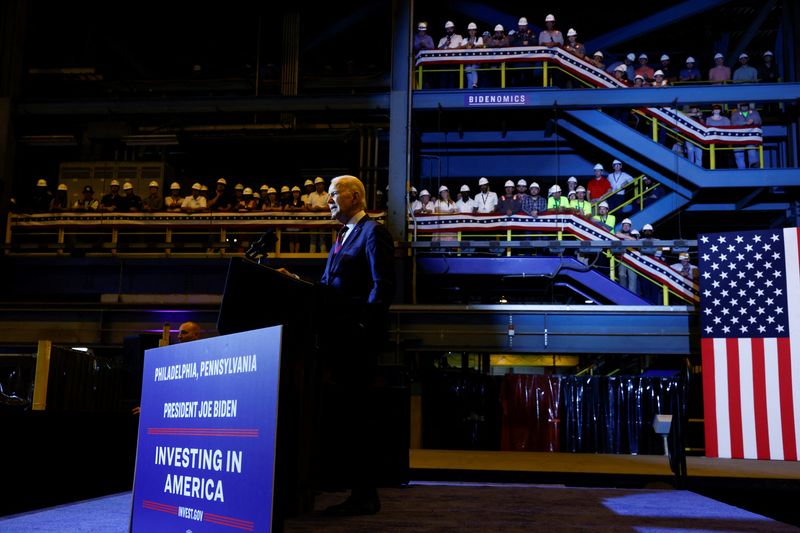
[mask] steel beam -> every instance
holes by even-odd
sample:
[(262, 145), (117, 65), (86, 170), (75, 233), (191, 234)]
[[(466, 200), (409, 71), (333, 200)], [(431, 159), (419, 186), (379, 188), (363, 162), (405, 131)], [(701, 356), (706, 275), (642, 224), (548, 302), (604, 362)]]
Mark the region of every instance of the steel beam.
[(738, 208), (736, 204), (729, 203), (711, 204), (693, 204), (687, 207), (685, 211), (703, 212), (724, 211), (785, 211), (791, 207), (791, 204), (787, 202), (776, 202), (772, 203), (760, 203), (742, 208)]
[[(752, 40), (758, 33), (766, 20), (775, 6), (776, 0), (766, 0), (762, 5), (756, 17), (748, 21), (747, 28), (733, 49), (729, 52), (727, 57), (728, 65), (736, 65), (740, 54), (746, 50)], [(749, 63), (752, 67), (754, 65)]]
[(390, 335), (393, 341), (411, 351), (460, 351), (500, 353), (567, 354), (632, 354), (637, 353), (685, 356), (698, 353), (695, 327), (696, 315), (692, 307), (628, 306), (599, 306), (503, 305), (449, 306), (397, 305), (390, 309), (391, 320)]
[(160, 100), (106, 100), (84, 101), (38, 102), (19, 103), (15, 108), (17, 115), (94, 115), (159, 114), (224, 113), (332, 111), (357, 111), (385, 113), (389, 110), (390, 94), (387, 92), (378, 94), (338, 96), (307, 96), (223, 98)]
[[(631, 156), (630, 152), (625, 152), (613, 146), (602, 140), (593, 134), (578, 126), (565, 121), (559, 121), (559, 127), (574, 134), (575, 135), (584, 139), (600, 150), (608, 154), (609, 159), (616, 158), (630, 163), (630, 165), (663, 184), (673, 191), (687, 198), (691, 198), (693, 194), (691, 190), (679, 184), (666, 174), (642, 158)], [(614, 121), (620, 127), (625, 127), (618, 122)], [(647, 149), (650, 146), (644, 145), (643, 148)], [(644, 155), (637, 152), (637, 156)]]
[[(624, 156), (631, 160), (631, 154), (635, 154), (640, 161), (645, 160), (663, 173), (667, 172), (672, 176), (679, 176), (697, 187), (706, 188), (754, 187), (760, 187), (767, 183), (773, 186), (800, 186), (800, 172), (794, 168), (774, 169), (726, 169), (708, 170), (690, 162), (685, 158), (677, 156), (672, 150), (655, 142), (651, 139), (599, 110), (571, 110), (565, 112), (583, 125), (612, 139), (630, 151)], [(692, 196), (676, 189), (672, 189), (687, 197)]]
[(624, 288), (610, 279), (572, 257), (509, 257), (501, 258), (469, 257), (445, 257), (427, 258), (423, 257), (417, 259), (418, 272), (427, 276), (459, 275), (464, 276), (511, 276), (519, 278), (542, 279), (552, 279), (559, 276), (571, 286), (582, 294), (586, 294), (587, 290), (605, 296), (611, 303), (619, 305), (646, 305), (647, 301)]
[(511, 103), (482, 108), (474, 112), (491, 112), (500, 109), (582, 109), (602, 107), (615, 107), (679, 106), (690, 103), (710, 104), (726, 101), (734, 102), (741, 101), (755, 102), (778, 101), (792, 101), (800, 98), (800, 83), (754, 84), (676, 86), (664, 87), (654, 91), (638, 91), (627, 88), (570, 89), (546, 88), (483, 89), (467, 90), (436, 90), (414, 91), (413, 106), (416, 110), (470, 109), (464, 98), (470, 95), (524, 95), (526, 104), (522, 105)]
[(650, 16), (639, 19), (635, 22), (621, 27), (616, 27), (611, 31), (585, 43), (586, 50), (602, 50), (611, 48), (619, 44), (627, 42), (646, 34), (688, 18), (694, 17), (720, 5), (727, 3), (727, 0), (689, 0), (677, 5), (663, 10)]

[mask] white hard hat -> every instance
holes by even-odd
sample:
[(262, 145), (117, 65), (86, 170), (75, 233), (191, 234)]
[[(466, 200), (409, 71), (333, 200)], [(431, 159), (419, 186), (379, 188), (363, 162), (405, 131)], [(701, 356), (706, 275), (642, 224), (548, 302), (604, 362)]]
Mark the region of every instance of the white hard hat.
[(273, 187), (270, 187), (267, 192), (269, 194), (277, 194), (277, 190)]
[(249, 187), (243, 189), (243, 195), (251, 195), (253, 194), (253, 190)]
[(614, 159), (612, 162), (612, 166), (617, 164), (622, 165), (621, 161), (617, 160), (619, 159)]
[(447, 21), (445, 24), (445, 29), (450, 28), (456, 27), (452, 21)]
[(291, 189), (292, 192), (297, 191), (297, 192), (301, 192), (301, 191), (300, 187), (295, 185)]
[(576, 196), (576, 192), (575, 190), (572, 190), (568, 191), (568, 197)]
[(598, 50), (593, 55), (593, 57), (597, 56), (604, 57), (603, 52)]
[(469, 192), (470, 190), (469, 186), (465, 184), (461, 186), (460, 189), (461, 192)]
[(286, 185), (285, 185), (281, 187), (280, 192), (282, 193), (286, 193), (290, 192), (290, 188)]
[(662, 54), (662, 56), (660, 58), (661, 61), (666, 61), (670, 60), (669, 56), (666, 54)]
[(717, 59), (722, 59), (724, 58), (723, 54), (719, 53), (716, 53), (714, 57), (715, 61)]
[(418, 192), (416, 188), (413, 185), (410, 190), (411, 191), (415, 193), (417, 193)]
[(219, 184), (227, 185), (227, 182), (225, 178), (219, 178), (216, 183)]
[(640, 235), (640, 233), (638, 229), (632, 228), (630, 232), (631, 235)]
[(627, 67), (623, 64), (619, 64), (615, 69), (615, 71), (621, 72), (625, 72), (627, 71)]
[(498, 24), (494, 27), (494, 31), (496, 32), (500, 31), (500, 32), (504, 31), (504, 27), (500, 24)]
[(115, 186), (119, 186), (120, 184), (118, 180), (114, 179), (112, 179), (110, 183), (111, 188), (112, 187)]
[(420, 30), (427, 30), (427, 24), (424, 22), (422, 22), (418, 24), (417, 29)]
[(504, 187), (515, 187), (514, 182), (511, 180), (507, 180), (505, 183)]
[(684, 259), (688, 260), (690, 257), (688, 253), (684, 252), (683, 252), (679, 254), (679, 260), (683, 260)]
[(199, 190), (204, 191), (208, 191), (208, 187), (204, 184), (202, 186), (201, 184), (201, 189)]
[(663, 71), (659, 69), (654, 72), (654, 77), (659, 75), (663, 77), (664, 75)]
[(766, 56), (772, 56), (774, 55), (771, 51), (767, 50), (761, 55)]
[(567, 181), (569, 182), (573, 182), (577, 183), (577, 178), (575, 176), (571, 176)]
[(686, 60), (686, 63), (694, 63), (696, 62), (694, 58), (692, 56), (688, 56)]
[(129, 190), (134, 188), (131, 182), (125, 182), (123, 186), (123, 190)]
[(422, 196), (430, 196), (430, 194), (428, 190), (427, 189), (423, 189), (419, 194), (420, 198)]
[(540, 187), (538, 183), (536, 182), (532, 182), (529, 187), (529, 189), (531, 188), (535, 188), (540, 189)]
[(604, 170), (604, 168), (602, 164), (598, 163), (592, 168), (595, 170)]
[[(269, 187), (268, 185), (264, 184), (260, 186), (259, 190), (262, 191), (268, 191)], [(312, 183), (311, 183), (312, 185), (314, 184)], [(311, 180), (306, 180), (309, 181)]]
[(193, 189), (191, 190), (202, 190), (202, 185), (199, 183), (194, 183), (191, 188)]
[(316, 177), (314, 181), (314, 184), (321, 183), (325, 184), (324, 183), (324, 179), (321, 177)]
[(526, 17), (521, 17), (518, 21), (518, 25), (528, 25), (528, 22)]
[(159, 183), (156, 181), (151, 181), (148, 186), (149, 187), (159, 187)]
[(626, 57), (629, 61), (634, 61), (636, 58), (635, 54), (633, 53), (628, 53)]
[(642, 231), (649, 230), (653, 230), (653, 226), (650, 224), (644, 224), (642, 228)]
[(67, 191), (68, 189), (67, 185), (62, 183), (63, 184), (59, 184), (57, 188), (58, 191)]
[(481, 177), (478, 182), (479, 186), (484, 185), (488, 185), (489, 183), (488, 179), (484, 177)]
[(39, 187), (46, 187), (47, 185), (47, 183), (45, 179), (39, 179), (37, 182), (36, 186)]
[(640, 80), (644, 81), (646, 79), (640, 74), (636, 74), (634, 78), (634, 82), (636, 80)]
[(308, 179), (307, 178), (304, 182), (304, 186), (314, 185), (314, 182), (312, 180)]
[(632, 223), (631, 219), (627, 218), (626, 218), (622, 220), (621, 224), (632, 224)]
[(555, 185), (551, 186), (548, 192), (549, 195), (552, 195), (556, 193), (560, 193), (562, 192), (560, 186), (558, 185)]
[(745, 58), (749, 58), (748, 54), (743, 52), (739, 55), (739, 59)]
[(469, 23), (467, 29), (469, 30), (473, 30), (473, 29), (477, 30), (477, 26), (474, 22), (470, 22), (472, 23)]
[(527, 182), (524, 178), (520, 178), (517, 182), (518, 187), (519, 186), (523, 186), (527, 187)]
[(239, 183), (237, 183), (234, 188), (236, 190), (243, 190), (245, 188), (243, 184)]
[(448, 191), (449, 193), (449, 189), (447, 186), (443, 185), (441, 185), (438, 190), (439, 194), (440, 193), (444, 191)]
[(639, 59), (649, 59), (646, 53), (642, 53), (639, 55)]
[(567, 36), (573, 36), (577, 35), (577, 32), (572, 28), (570, 28), (567, 33)]
[(584, 186), (579, 186), (575, 189), (576, 193), (577, 193), (584, 192), (585, 194), (586, 190)]
[(555, 22), (555, 18), (554, 15), (550, 14), (548, 14), (545, 19), (545, 22)]
[(180, 190), (181, 188), (180, 184), (178, 182), (174, 182), (170, 185), (170, 189), (173, 190)]
[(254, 198), (258, 198), (260, 199), (261, 197), (259, 193), (254, 191), (252, 195)]
[(609, 204), (605, 201), (598, 203), (598, 207), (600, 208), (602, 207), (609, 208)]

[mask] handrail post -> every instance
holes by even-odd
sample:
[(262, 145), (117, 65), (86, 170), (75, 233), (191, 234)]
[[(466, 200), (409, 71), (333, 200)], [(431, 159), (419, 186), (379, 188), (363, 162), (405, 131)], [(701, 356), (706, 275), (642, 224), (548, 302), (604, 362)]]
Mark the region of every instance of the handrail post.
[(658, 121), (653, 118), (651, 123), (652, 127), (652, 139), (654, 142), (658, 142)]
[(709, 165), (712, 170), (716, 168), (716, 155), (715, 144), (711, 143), (709, 146), (710, 157), (710, 161)]
[(543, 87), (548, 87), (548, 62), (544, 60), (543, 65)]
[(504, 62), (502, 63), (501, 64), (501, 73), (500, 71), (501, 77), (501, 85), (500, 83), (501, 88), (505, 88), (506, 86), (506, 63)]
[(663, 302), (664, 307), (669, 305), (669, 290), (666, 284), (662, 284)]
[(617, 282), (616, 275), (616, 259), (612, 252), (611, 254), (610, 252), (609, 263), (610, 268), (609, 273), (609, 278), (613, 281)]
[(51, 341), (45, 340), (38, 341), (34, 384), (33, 401), (32, 410), (45, 410), (46, 408), (50, 363), (52, 345)]
[(759, 168), (763, 169), (764, 167), (764, 159), (763, 144), (759, 144)]
[(459, 67), (459, 89), (464, 89), (464, 64), (460, 62)]

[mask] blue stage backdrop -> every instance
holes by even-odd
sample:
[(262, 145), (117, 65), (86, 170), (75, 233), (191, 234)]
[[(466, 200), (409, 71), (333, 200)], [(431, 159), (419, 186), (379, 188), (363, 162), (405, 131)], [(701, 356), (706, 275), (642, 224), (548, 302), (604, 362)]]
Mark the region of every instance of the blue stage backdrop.
[(271, 526), (274, 478), (281, 330), (278, 326), (148, 350), (145, 355), (131, 530), (135, 532), (174, 531), (269, 531)]

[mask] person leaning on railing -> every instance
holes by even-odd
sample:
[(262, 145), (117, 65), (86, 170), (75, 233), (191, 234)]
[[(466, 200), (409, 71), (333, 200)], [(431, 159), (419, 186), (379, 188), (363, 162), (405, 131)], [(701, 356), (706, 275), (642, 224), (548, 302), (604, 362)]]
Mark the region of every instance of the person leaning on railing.
[(168, 212), (180, 212), (183, 202), (184, 198), (181, 194), (181, 185), (177, 182), (173, 182), (170, 186), (170, 196), (167, 196), (164, 200), (164, 206)]
[(185, 213), (190, 214), (207, 210), (207, 200), (201, 193), (201, 183), (193, 183), (191, 190), (191, 194), (184, 199), (181, 205), (181, 211)]
[(83, 198), (76, 201), (73, 205), (73, 210), (81, 212), (97, 212), (100, 204), (98, 200), (93, 197), (94, 192), (92, 187), (90, 185), (86, 185), (82, 191)]
[[(477, 35), (477, 25), (472, 21), (468, 26), (468, 36), (462, 40), (460, 48), (465, 49), (476, 49), (485, 47), (482, 37)], [(465, 69), (467, 76), (467, 88), (478, 88), (478, 64), (472, 64), (465, 67)]]
[(55, 195), (51, 201), (49, 211), (52, 212), (62, 212), (67, 211), (70, 209), (68, 197), (68, 188), (66, 184), (63, 183), (58, 185)]

